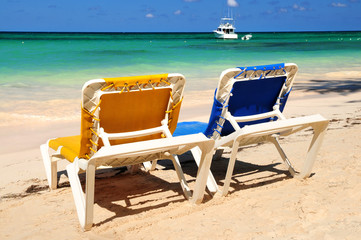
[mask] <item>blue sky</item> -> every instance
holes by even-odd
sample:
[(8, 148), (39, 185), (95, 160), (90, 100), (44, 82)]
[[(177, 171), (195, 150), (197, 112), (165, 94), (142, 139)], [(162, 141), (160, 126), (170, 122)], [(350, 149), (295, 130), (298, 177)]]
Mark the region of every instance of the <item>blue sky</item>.
[(228, 8), (232, 10), (236, 23), (236, 31), (243, 32), (272, 31), (328, 31), (361, 30), (361, 0), (0, 0), (0, 31), (55, 31), (106, 32), (210, 32), (217, 27), (221, 16), (225, 14)]

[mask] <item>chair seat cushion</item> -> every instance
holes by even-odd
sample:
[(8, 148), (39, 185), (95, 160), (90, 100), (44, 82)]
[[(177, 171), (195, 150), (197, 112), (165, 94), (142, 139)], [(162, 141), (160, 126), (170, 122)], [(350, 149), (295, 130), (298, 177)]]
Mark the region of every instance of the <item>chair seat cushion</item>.
[(173, 136), (179, 136), (193, 134), (199, 133), (203, 133), (206, 129), (208, 125), (208, 123), (201, 122), (195, 121), (191, 121), (187, 122), (181, 122), (177, 124), (177, 127), (174, 133), (173, 132)]
[(49, 147), (57, 151), (59, 147), (62, 147), (60, 151), (60, 154), (65, 157), (68, 161), (73, 162), (75, 158), (79, 156), (80, 148), (80, 134), (76, 136), (62, 137), (50, 140), (49, 143)]

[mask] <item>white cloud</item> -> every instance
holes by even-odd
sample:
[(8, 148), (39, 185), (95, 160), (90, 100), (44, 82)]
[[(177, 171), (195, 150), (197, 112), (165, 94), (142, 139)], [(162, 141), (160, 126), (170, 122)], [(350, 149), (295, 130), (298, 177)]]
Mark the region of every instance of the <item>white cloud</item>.
[(179, 15), (182, 14), (181, 10), (178, 10), (174, 12), (175, 15)]
[(337, 2), (339, 3), (332, 3), (331, 5), (334, 7), (346, 7), (347, 5), (343, 3)]
[(293, 9), (301, 11), (305, 11), (307, 9), (305, 7), (297, 5), (298, 4), (294, 4), (293, 7)]
[(148, 13), (148, 15), (147, 13), (145, 17), (148, 18), (154, 18), (154, 15), (150, 13)]
[(289, 11), (285, 8), (280, 8), (279, 11), (281, 13), (287, 13)]
[(227, 2), (228, 6), (233, 7), (238, 7), (239, 5), (236, 0), (227, 0)]

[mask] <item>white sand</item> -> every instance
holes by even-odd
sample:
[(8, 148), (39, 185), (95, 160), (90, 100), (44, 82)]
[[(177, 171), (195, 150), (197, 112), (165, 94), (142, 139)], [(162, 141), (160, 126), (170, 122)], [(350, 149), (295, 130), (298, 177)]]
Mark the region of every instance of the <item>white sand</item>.
[[(174, 170), (169, 168), (170, 164), (164, 162), (165, 169), (148, 173), (140, 172), (134, 175), (120, 174), (110, 177), (119, 171), (115, 170), (97, 175), (94, 211), (94, 226), (90, 232), (83, 233), (80, 229), (70, 187), (64, 171), (65, 162), (59, 165), (60, 187), (52, 192), (48, 190), (39, 149), (39, 145), (51, 137), (78, 133), (79, 123), (70, 119), (59, 126), (59, 121), (50, 122), (46, 120), (33, 119), (23, 124), (0, 127), (0, 143), (1, 147), (0, 160), (1, 175), (0, 190), (0, 239), (360, 239), (361, 233), (361, 95), (360, 89), (350, 89), (319, 94), (317, 89), (310, 92), (297, 90), (297, 85), (287, 105), (285, 114), (290, 117), (319, 113), (332, 120), (315, 164), (312, 177), (301, 181), (289, 177), (274, 147), (268, 144), (245, 149), (239, 152), (229, 194), (226, 198), (206, 196), (202, 205), (192, 206), (184, 199)], [(187, 93), (183, 104), (181, 120), (200, 120), (207, 121), (213, 92)], [(311, 135), (308, 131), (283, 140), (283, 145), (291, 159), (302, 160)], [(218, 183), (222, 187), (229, 154), (226, 153), (221, 160), (212, 163), (212, 170)], [(196, 171), (193, 161), (185, 161), (182, 166), (191, 186), (193, 184)]]

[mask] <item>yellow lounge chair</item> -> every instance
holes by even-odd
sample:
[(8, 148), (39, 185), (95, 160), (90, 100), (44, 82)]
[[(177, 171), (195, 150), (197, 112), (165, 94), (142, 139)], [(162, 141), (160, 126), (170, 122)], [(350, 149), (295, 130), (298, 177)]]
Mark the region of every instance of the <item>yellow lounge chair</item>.
[[(160, 159), (168, 159), (172, 160), (184, 193), (185, 197), (193, 203), (200, 203), (203, 198), (211, 161), (214, 141), (209, 139), (202, 134), (196, 134), (177, 137), (172, 137), (173, 130), (175, 130), (182, 100), (185, 78), (180, 74), (163, 74), (157, 75), (101, 79), (91, 80), (84, 84), (82, 92), (81, 132), (80, 136), (63, 137), (49, 140), (46, 144), (40, 146), (47, 177), (51, 189), (57, 189), (57, 161), (64, 158), (70, 162), (66, 168), (71, 186), (81, 227), (85, 230), (89, 230), (93, 223), (94, 188), (95, 174), (96, 168), (100, 166), (127, 166)], [(201, 163), (197, 175), (195, 187), (192, 195), (183, 174), (179, 161), (173, 155), (185, 152), (195, 147), (199, 147), (202, 152)], [(85, 193), (84, 195), (78, 175), (79, 171), (86, 171), (86, 180)], [(51, 148), (53, 153), (49, 154)]]

